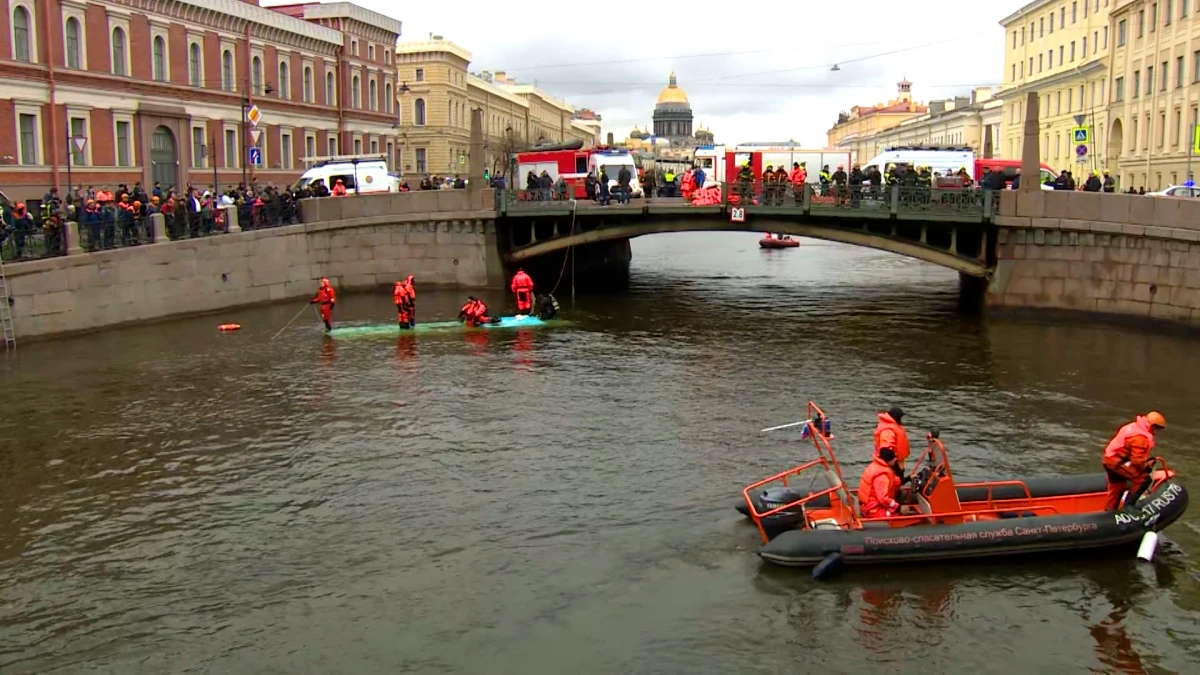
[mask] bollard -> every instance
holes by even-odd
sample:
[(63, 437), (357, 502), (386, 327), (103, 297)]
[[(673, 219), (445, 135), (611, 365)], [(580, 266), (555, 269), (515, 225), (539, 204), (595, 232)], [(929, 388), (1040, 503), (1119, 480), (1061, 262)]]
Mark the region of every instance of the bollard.
[(68, 221), (64, 223), (64, 238), (66, 242), (66, 255), (79, 255), (87, 252), (82, 248), (78, 223), (74, 221)]
[(225, 214), (226, 226), (226, 231), (229, 233), (239, 233), (243, 231), (238, 222), (238, 211), (236, 206), (231, 205), (221, 207)]
[(153, 237), (153, 242), (158, 243), (165, 242), (170, 240), (166, 230), (165, 219), (164, 215), (160, 213), (154, 213), (149, 216), (151, 225), (151, 229)]

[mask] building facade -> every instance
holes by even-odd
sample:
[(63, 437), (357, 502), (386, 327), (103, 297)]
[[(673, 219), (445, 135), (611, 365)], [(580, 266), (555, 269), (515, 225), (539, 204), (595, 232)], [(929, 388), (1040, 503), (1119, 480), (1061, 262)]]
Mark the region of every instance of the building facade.
[(401, 131), (402, 173), (419, 176), (465, 174), (469, 166), (471, 110), (480, 109), (483, 122), (485, 164), (494, 174), (502, 171), (507, 156), (516, 151), (536, 145), (582, 140), (586, 148), (598, 144), (599, 120), (578, 119), (572, 106), (531, 85), (519, 84), (502, 71), (470, 73), (471, 52), (439, 35), (429, 40), (400, 43), (397, 47), (398, 72), (401, 83)]
[[(391, 154), (400, 136), (396, 124), (394, 46), (401, 32), (401, 22), (346, 2), (263, 8), (254, 0), (0, 0), (0, 13), (8, 39), (0, 51), (0, 130), (0, 181), (5, 192), (18, 198), (39, 196), (52, 185), (66, 192), (68, 167), (74, 184), (115, 187), (119, 183), (211, 186), (215, 181), (222, 187), (248, 180), (285, 184), (302, 173), (304, 157), (360, 151)], [(243, 121), (252, 105), (262, 114), (258, 127)], [(260, 162), (250, 164), (251, 146)]]
[[(1022, 154), (1026, 96), (1030, 91), (1039, 93), (1040, 159), (1057, 170), (1070, 169), (1078, 175), (1083, 171), (1107, 169), (1111, 159), (1106, 139), (1107, 128), (1106, 111), (1110, 41), (1109, 14), (1114, 0), (1035, 0), (1000, 21), (1005, 30), (1005, 49), (1003, 84), (998, 96), (1003, 102), (1001, 142), (996, 148), (996, 155), (1019, 160)], [(1072, 131), (1078, 127), (1088, 127), (1090, 136), (1089, 143), (1076, 143)]]
[(897, 98), (871, 106), (855, 106), (847, 113), (840, 114), (836, 124), (827, 131), (827, 147), (844, 149), (856, 152), (856, 157), (862, 157), (869, 151), (863, 139), (869, 139), (908, 120), (928, 113), (928, 106), (913, 101), (911, 91), (912, 83), (905, 78), (897, 84)]
[(942, 146), (967, 147), (982, 157), (990, 149), (986, 146), (989, 125), (991, 129), (991, 152), (995, 157), (1000, 133), (997, 111), (1001, 103), (992, 97), (992, 91), (987, 88), (976, 88), (971, 95), (928, 102), (926, 113), (909, 119), (874, 134), (857, 137), (854, 143), (856, 161), (863, 165), (888, 148), (900, 146)]
[(1107, 138), (1109, 166), (1121, 186), (1157, 190), (1185, 182), (1195, 173), (1190, 157), (1200, 108), (1200, 20), (1195, 16), (1196, 4), (1187, 0), (1116, 0), (1109, 22), (1114, 41), (1110, 57), (1109, 80), (1110, 101), (1107, 110), (1109, 132)]

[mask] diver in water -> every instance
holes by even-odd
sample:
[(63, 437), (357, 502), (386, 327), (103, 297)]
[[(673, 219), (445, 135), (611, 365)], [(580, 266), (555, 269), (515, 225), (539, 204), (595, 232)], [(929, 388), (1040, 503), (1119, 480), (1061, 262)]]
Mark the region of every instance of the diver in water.
[(552, 319), (556, 316), (560, 308), (559, 304), (552, 294), (537, 296), (538, 317), (544, 321)]

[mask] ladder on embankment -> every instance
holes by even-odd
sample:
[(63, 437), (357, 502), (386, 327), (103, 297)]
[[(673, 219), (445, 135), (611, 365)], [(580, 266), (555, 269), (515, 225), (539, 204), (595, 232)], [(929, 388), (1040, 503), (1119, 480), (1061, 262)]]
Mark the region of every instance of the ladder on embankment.
[(11, 312), (11, 302), (8, 290), (6, 278), (2, 261), (0, 261), (0, 332), (2, 335), (6, 352), (11, 350), (15, 352), (16, 346), (15, 334)]

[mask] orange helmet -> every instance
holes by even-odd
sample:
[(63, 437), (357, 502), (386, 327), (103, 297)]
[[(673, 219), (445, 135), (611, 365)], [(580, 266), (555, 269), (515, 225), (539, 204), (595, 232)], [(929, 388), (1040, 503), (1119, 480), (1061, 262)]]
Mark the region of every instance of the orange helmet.
[(140, 209), (142, 205), (140, 201), (135, 200), (133, 203), (133, 208), (136, 209)]
[(1153, 427), (1162, 428), (1166, 427), (1165, 419), (1162, 414), (1156, 411), (1152, 411), (1146, 414), (1146, 421)]

